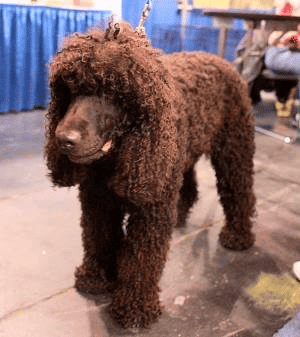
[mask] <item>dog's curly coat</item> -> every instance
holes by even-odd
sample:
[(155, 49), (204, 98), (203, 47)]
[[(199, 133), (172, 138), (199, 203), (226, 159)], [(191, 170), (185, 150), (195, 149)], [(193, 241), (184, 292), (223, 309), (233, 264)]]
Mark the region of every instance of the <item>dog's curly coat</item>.
[[(194, 166), (202, 154), (209, 156), (216, 173), (218, 191), (227, 221), (220, 234), (220, 242), (225, 247), (236, 250), (246, 249), (253, 245), (252, 220), (255, 210), (255, 198), (253, 191), (254, 127), (246, 85), (230, 64), (215, 56), (199, 52), (164, 55), (151, 47), (147, 39), (132, 31), (128, 24), (123, 23), (121, 32), (114, 36), (95, 29), (84, 35), (76, 34), (66, 39), (63, 48), (51, 61), (50, 70), (51, 104), (47, 115), (48, 121), (45, 152), (53, 184), (60, 186), (72, 186), (79, 184), (82, 218), (84, 256), (83, 265), (76, 270), (76, 288), (81, 291), (92, 293), (112, 292), (111, 315), (124, 327), (147, 326), (161, 314), (158, 285), (166, 259), (173, 227), (184, 225), (190, 208), (196, 200), (197, 194)], [(129, 215), (126, 235), (122, 229), (125, 214)]]

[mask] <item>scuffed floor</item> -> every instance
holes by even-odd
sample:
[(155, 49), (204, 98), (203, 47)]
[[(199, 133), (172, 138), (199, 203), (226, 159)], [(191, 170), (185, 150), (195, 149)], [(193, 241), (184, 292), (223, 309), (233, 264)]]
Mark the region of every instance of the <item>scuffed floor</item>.
[[(254, 247), (245, 252), (232, 252), (221, 247), (217, 240), (223, 221), (223, 215), (216, 192), (214, 173), (207, 159), (201, 159), (197, 166), (197, 172), (201, 197), (191, 213), (187, 228), (175, 231), (167, 264), (161, 282), (161, 298), (164, 305), (164, 313), (158, 323), (146, 330), (123, 330), (116, 326), (105, 311), (110, 297), (82, 297), (73, 289), (73, 273), (76, 266), (81, 263), (82, 253), (79, 222), (80, 212), (76, 189), (53, 189), (47, 177), (42, 155), (43, 135), (43, 110), (18, 114), (0, 116), (0, 219), (1, 224), (0, 249), (0, 336), (7, 337), (113, 337), (117, 336), (178, 337), (270, 337), (300, 311), (300, 283), (294, 279), (291, 271), (293, 262), (300, 259), (300, 146), (287, 144), (256, 132), (255, 189), (257, 197), (257, 216), (255, 226), (257, 240)], [(286, 122), (276, 120), (270, 108), (273, 102), (266, 100), (256, 108), (257, 119), (261, 125), (274, 126), (274, 130), (293, 134), (295, 130), (286, 127)]]

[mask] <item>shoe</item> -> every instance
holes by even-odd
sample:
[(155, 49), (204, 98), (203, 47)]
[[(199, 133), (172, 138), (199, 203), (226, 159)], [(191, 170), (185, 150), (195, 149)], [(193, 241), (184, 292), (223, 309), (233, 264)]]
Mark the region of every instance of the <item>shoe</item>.
[(284, 103), (282, 103), (278, 101), (275, 102), (275, 107), (277, 114), (278, 117), (284, 117), (282, 118), (290, 117), (291, 114), (293, 110), (294, 105), (294, 101), (293, 99), (289, 99)]
[(294, 263), (293, 266), (293, 272), (298, 281), (300, 281), (300, 261), (298, 261)]

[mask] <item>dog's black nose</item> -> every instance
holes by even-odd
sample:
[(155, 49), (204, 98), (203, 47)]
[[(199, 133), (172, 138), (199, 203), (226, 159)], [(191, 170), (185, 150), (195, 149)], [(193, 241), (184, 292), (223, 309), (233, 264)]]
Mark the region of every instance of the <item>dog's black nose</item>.
[(81, 139), (81, 134), (77, 131), (73, 130), (71, 131), (57, 131), (56, 134), (57, 142), (60, 147), (61, 148), (66, 151), (70, 151), (74, 149), (80, 143)]

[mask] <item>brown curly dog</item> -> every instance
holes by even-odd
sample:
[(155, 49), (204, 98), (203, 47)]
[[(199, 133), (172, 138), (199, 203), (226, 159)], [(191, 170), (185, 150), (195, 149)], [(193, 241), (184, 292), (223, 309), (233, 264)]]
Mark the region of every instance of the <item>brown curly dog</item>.
[[(217, 176), (217, 187), (227, 220), (220, 234), (220, 242), (225, 247), (236, 250), (247, 249), (253, 245), (252, 220), (255, 210), (255, 199), (253, 186), (254, 127), (246, 85), (230, 64), (215, 56), (199, 52), (164, 55), (151, 47), (147, 39), (132, 31), (128, 24), (122, 23), (120, 32), (94, 30), (84, 35), (76, 34), (66, 39), (63, 47), (50, 63), (51, 104), (47, 115), (48, 123), (45, 151), (51, 178), (54, 184), (60, 186), (70, 186), (79, 185), (79, 195), (82, 207), (81, 223), (84, 254), (83, 264), (76, 270), (76, 287), (79, 291), (91, 293), (112, 293), (111, 314), (122, 327), (145, 327), (156, 320), (161, 313), (159, 294), (159, 283), (166, 260), (173, 227), (184, 225), (190, 208), (196, 200), (197, 194), (194, 166), (201, 155), (209, 156)], [(126, 232), (122, 228), (125, 215), (127, 220)]]

